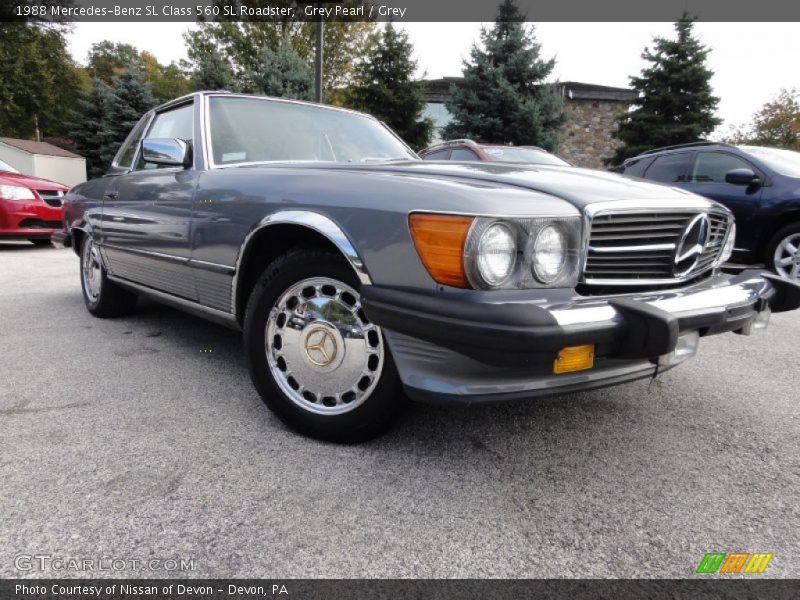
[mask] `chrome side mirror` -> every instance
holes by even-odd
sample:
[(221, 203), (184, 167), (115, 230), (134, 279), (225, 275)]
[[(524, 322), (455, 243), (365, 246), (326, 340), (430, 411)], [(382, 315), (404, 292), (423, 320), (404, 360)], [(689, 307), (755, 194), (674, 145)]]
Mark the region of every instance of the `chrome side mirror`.
[(142, 140), (142, 157), (144, 162), (158, 165), (178, 167), (186, 167), (190, 166), (191, 154), (191, 146), (185, 141), (180, 139), (170, 138), (152, 138)]

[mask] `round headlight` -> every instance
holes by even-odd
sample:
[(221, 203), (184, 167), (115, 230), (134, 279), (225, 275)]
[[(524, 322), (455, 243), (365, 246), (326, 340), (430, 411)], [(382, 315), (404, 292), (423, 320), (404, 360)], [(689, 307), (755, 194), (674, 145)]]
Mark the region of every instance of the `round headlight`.
[(533, 266), (536, 277), (543, 283), (552, 283), (559, 277), (565, 265), (567, 257), (567, 243), (564, 235), (557, 226), (549, 225), (540, 230), (536, 238), (534, 245)]
[(491, 286), (497, 286), (505, 282), (512, 273), (516, 260), (517, 248), (514, 234), (509, 227), (500, 223), (496, 223), (486, 228), (479, 240), (477, 247), (477, 266), (479, 274), (485, 283)]
[(720, 265), (728, 261), (731, 257), (734, 249), (736, 233), (736, 227), (735, 223), (732, 223), (724, 244), (722, 251), (719, 258), (718, 263)]

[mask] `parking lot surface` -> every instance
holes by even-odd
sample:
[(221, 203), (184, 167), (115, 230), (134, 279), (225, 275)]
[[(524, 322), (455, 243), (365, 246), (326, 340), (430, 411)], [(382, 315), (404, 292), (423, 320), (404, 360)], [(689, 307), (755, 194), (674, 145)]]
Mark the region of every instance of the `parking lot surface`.
[[(773, 552), (766, 576), (800, 577), (800, 367), (800, 315), (774, 315), (768, 332), (748, 338), (730, 334), (701, 340), (699, 357), (654, 381), (555, 398), (467, 408), (411, 405), (398, 426), (379, 440), (356, 446), (338, 446), (306, 439), (287, 430), (264, 406), (250, 383), (237, 333), (147, 301), (133, 317), (111, 320), (94, 319), (84, 308), (73, 251), (0, 242), (0, 576), (381, 577), (691, 577), (705, 552)], [(84, 559), (192, 559), (192, 571), (63, 572), (16, 569), (15, 556), (37, 554)]]

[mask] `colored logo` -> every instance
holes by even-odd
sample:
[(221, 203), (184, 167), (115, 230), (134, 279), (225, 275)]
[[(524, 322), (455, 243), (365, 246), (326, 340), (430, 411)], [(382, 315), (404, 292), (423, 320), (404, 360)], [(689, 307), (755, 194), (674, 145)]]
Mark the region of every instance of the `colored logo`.
[(322, 327), (319, 327), (312, 330), (306, 338), (305, 349), (306, 356), (311, 363), (316, 366), (323, 367), (330, 365), (336, 357), (337, 353), (337, 344), (332, 334)]
[(716, 553), (706, 553), (696, 570), (697, 574), (737, 574), (741, 573), (750, 574), (759, 574), (764, 572), (773, 557), (773, 553), (748, 553), (744, 552), (736, 553), (726, 553), (718, 552)]

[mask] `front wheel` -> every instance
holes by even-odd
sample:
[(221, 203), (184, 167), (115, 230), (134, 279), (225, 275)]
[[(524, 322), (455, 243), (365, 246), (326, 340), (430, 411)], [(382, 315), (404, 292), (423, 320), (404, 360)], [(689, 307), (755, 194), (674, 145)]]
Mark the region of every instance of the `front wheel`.
[(290, 427), (309, 436), (334, 442), (358, 442), (374, 437), (383, 432), (397, 417), (402, 405), (398, 375), (380, 328), (369, 322), (361, 307), (358, 281), (348, 264), (336, 254), (322, 251), (293, 251), (280, 257), (267, 267), (252, 292), (246, 311), (244, 327), (246, 353), (251, 376), (258, 391), (269, 408)]
[(94, 242), (91, 235), (85, 235), (81, 247), (80, 261), (81, 267), (81, 283), (85, 304), (90, 313), (98, 317), (116, 317), (130, 314), (135, 308), (137, 296), (121, 288), (108, 278), (97, 247)]
[(782, 277), (794, 281), (800, 281), (800, 223), (795, 223), (784, 228), (776, 234), (769, 246), (767, 252), (772, 270)]

